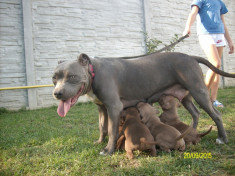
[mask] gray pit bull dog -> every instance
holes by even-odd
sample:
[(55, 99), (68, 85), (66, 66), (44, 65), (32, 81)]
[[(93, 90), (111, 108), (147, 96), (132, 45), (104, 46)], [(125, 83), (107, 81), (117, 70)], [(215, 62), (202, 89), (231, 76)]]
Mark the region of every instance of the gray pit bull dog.
[[(53, 82), (55, 86), (53, 93), (55, 98), (61, 101), (57, 111), (60, 116), (65, 116), (69, 110), (76, 102), (79, 96), (86, 94), (90, 95), (98, 106), (99, 110), (99, 122), (100, 136), (97, 142), (102, 142), (107, 134), (109, 137), (108, 144), (100, 154), (111, 154), (115, 151), (115, 146), (118, 135), (119, 117), (122, 110), (127, 107), (134, 106), (139, 102), (145, 102), (150, 103), (157, 102), (163, 94), (170, 94), (181, 100), (182, 98), (182, 103), (192, 116), (194, 123), (194, 128), (196, 128), (198, 122), (199, 112), (192, 101), (192, 96), (196, 101), (208, 114), (212, 118), (216, 124), (218, 129), (218, 137), (217, 141), (221, 143), (228, 143), (227, 137), (220, 114), (212, 105), (207, 88), (204, 83), (203, 76), (199, 63), (206, 65), (215, 72), (223, 76), (235, 78), (235, 74), (230, 74), (222, 71), (216, 68), (206, 60), (200, 57), (185, 55), (187, 54), (169, 52), (171, 53), (155, 53), (142, 57), (131, 59), (119, 59), (97, 58), (91, 59), (85, 54), (81, 54), (76, 61), (63, 62), (59, 64), (55, 70), (53, 77)], [(177, 94), (176, 85), (179, 85), (189, 92), (187, 96), (181, 97)], [(95, 74), (93, 79), (94, 72)]]

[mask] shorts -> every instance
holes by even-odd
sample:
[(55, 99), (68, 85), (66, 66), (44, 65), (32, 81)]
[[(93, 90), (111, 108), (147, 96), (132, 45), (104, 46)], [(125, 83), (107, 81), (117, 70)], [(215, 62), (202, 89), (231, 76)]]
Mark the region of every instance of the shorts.
[(216, 45), (216, 47), (226, 46), (226, 40), (224, 36), (224, 34), (202, 34), (198, 36), (199, 40), (199, 42), (201, 46), (202, 47), (214, 44)]

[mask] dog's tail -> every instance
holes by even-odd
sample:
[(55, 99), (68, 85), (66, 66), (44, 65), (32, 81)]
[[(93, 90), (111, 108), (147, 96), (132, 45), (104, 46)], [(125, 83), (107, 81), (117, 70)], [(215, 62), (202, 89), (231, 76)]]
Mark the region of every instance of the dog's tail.
[(203, 137), (211, 132), (212, 128), (212, 125), (211, 124), (209, 129), (207, 129), (209, 130), (201, 134), (198, 134), (198, 135), (200, 138)]
[(144, 138), (142, 138), (144, 137), (140, 138), (140, 142), (144, 144), (153, 145), (159, 145), (159, 143), (155, 141), (148, 141)]
[(197, 61), (197, 62), (205, 65), (211, 69), (212, 71), (220, 75), (227, 77), (235, 78), (235, 74), (228, 73), (221, 70), (217, 68), (213, 65), (207, 60), (201, 57), (195, 56), (192, 57)]
[(191, 132), (193, 128), (193, 123), (187, 128), (188, 129), (184, 131), (180, 136), (176, 138), (176, 142), (177, 141), (183, 138), (189, 134), (189, 132)]

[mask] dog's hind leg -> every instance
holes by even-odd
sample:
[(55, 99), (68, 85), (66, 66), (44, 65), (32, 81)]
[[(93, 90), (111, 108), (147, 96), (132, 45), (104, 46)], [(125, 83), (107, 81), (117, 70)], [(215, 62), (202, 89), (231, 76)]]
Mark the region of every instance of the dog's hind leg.
[(116, 149), (122, 149), (122, 147), (125, 141), (125, 137), (123, 134), (122, 137), (121, 135), (117, 141)]
[(129, 159), (133, 159), (134, 157), (133, 151), (129, 149), (126, 150), (126, 155)]
[(195, 128), (196, 130), (197, 127), (200, 113), (198, 109), (196, 107), (192, 101), (192, 97), (189, 93), (187, 96), (183, 98), (182, 103), (184, 107), (188, 110), (191, 115), (193, 119), (193, 128)]
[(225, 129), (224, 128), (221, 116), (219, 112), (214, 108), (211, 101), (210, 100), (209, 94), (207, 90), (206, 85), (204, 89), (200, 89), (197, 91), (193, 90), (196, 92), (191, 93), (194, 98), (199, 105), (204, 109), (213, 120), (215, 123), (217, 127), (218, 131), (218, 139), (215, 141), (220, 144), (225, 143), (229, 142), (228, 141)]
[(218, 131), (218, 137), (217, 142), (222, 143), (227, 143), (228, 141), (226, 133), (223, 124), (220, 114), (212, 105), (207, 87), (206, 86), (203, 79), (203, 74), (199, 65), (200, 64), (195, 64), (193, 61), (188, 64), (192, 66), (180, 70), (178, 74), (178, 79), (182, 86), (186, 89), (188, 90), (191, 95), (201, 107), (203, 109), (207, 112), (207, 113), (213, 120), (216, 123)]

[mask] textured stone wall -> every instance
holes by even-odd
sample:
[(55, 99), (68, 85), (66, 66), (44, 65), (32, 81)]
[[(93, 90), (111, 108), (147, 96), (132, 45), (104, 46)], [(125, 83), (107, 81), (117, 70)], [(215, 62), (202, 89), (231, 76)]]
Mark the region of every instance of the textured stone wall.
[[(29, 85), (34, 84), (39, 85), (52, 84), (51, 78), (53, 71), (57, 64), (58, 60), (75, 60), (80, 53), (85, 53), (92, 57), (97, 56), (113, 57), (118, 56), (129, 56), (142, 54), (146, 51), (143, 32), (147, 32), (150, 37), (157, 38), (165, 43), (169, 42), (175, 34), (182, 34), (190, 9), (191, 1), (185, 0), (123, 0), (119, 1), (113, 0), (104, 0), (100, 1), (92, 0), (52, 0), (48, 1), (40, 0), (0, 0), (0, 87), (9, 87)], [(52, 105), (57, 103), (52, 96), (52, 87), (26, 90), (14, 90), (0, 91), (0, 107), (18, 109), (23, 106), (30, 107), (43, 107)], [(176, 51), (182, 52), (194, 55), (205, 56), (198, 43), (196, 32), (196, 23), (192, 28), (192, 36), (176, 46)], [(224, 0), (230, 12), (225, 15), (226, 22), (234, 42), (235, 42), (235, 1)], [(224, 69), (229, 72), (235, 72), (235, 54), (228, 55), (228, 49), (225, 49), (224, 56)], [(226, 86), (235, 86), (235, 79), (231, 79), (225, 78)], [(202, 67), (205, 72), (208, 68)]]
[[(22, 12), (21, 0), (0, 0), (0, 87), (25, 86), (26, 80), (25, 68), (24, 53), (23, 33)], [(23, 106), (27, 106), (27, 90), (8, 90), (6, 91), (0, 91), (0, 107), (12, 108), (10, 107), (20, 108)]]

